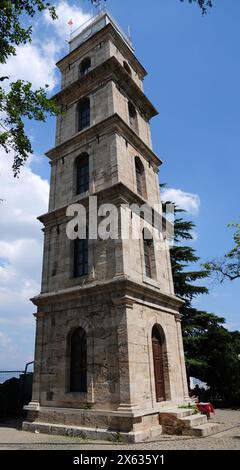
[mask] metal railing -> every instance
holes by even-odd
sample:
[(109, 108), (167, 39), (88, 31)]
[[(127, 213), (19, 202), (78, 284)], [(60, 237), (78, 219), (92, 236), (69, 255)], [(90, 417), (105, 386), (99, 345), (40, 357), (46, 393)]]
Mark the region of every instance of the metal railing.
[(0, 370), (0, 417), (15, 416), (20, 416), (23, 412), (23, 406), (28, 403), (31, 399), (32, 390), (33, 370), (33, 360), (32, 362), (27, 363), (24, 370)]
[(107, 15), (110, 21), (120, 34), (123, 38), (126, 42), (127, 41), (130, 46), (132, 46), (131, 40), (123, 30), (117, 21), (110, 13), (105, 6), (99, 13), (93, 16), (70, 33), (70, 41), (72, 40), (85, 30), (89, 26), (94, 23), (99, 19)]
[[(32, 361), (27, 363), (26, 362), (24, 373), (25, 374), (33, 372), (34, 366), (34, 361)], [(32, 370), (29, 370), (29, 366), (31, 366), (32, 364)]]

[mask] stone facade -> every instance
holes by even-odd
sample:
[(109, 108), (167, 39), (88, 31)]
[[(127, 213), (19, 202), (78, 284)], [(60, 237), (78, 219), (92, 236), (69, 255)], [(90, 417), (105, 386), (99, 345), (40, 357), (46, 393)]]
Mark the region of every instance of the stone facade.
[[(56, 97), (62, 110), (57, 120), (56, 146), (47, 153), (51, 163), (51, 182), (49, 212), (39, 218), (44, 225), (44, 253), (41, 294), (32, 300), (37, 307), (36, 322), (35, 368), (32, 400), (27, 407), (28, 417), (23, 427), (30, 430), (38, 428), (47, 432), (68, 433), (103, 438), (120, 435), (131, 441), (146, 440), (161, 433), (158, 411), (183, 401), (188, 397), (179, 310), (181, 302), (174, 294), (169, 252), (164, 238), (153, 246), (154, 270), (151, 277), (146, 273), (143, 240), (118, 238), (105, 240), (94, 239), (88, 241), (88, 274), (81, 277), (73, 277), (73, 242), (66, 237), (66, 225), (69, 219), (66, 215), (67, 205), (78, 202), (85, 206), (89, 217), (96, 210), (89, 202), (89, 196), (97, 196), (97, 207), (106, 202), (116, 204), (119, 218), (118, 234), (122, 233), (123, 225), (131, 218), (138, 219), (141, 230), (146, 227), (154, 234), (151, 220), (145, 221), (127, 205), (145, 204), (150, 214), (154, 205), (161, 214), (161, 204), (158, 179), (158, 169), (161, 162), (152, 150), (149, 120), (158, 113), (144, 94), (142, 82), (146, 72), (136, 58), (129, 42), (106, 13), (102, 13), (88, 27), (89, 31), (80, 32), (70, 45), (70, 53), (58, 63), (62, 76), (62, 88)], [(70, 388), (71, 335), (78, 328), (85, 329), (87, 341), (87, 386), (85, 392), (73, 392)], [(152, 333), (154, 325), (158, 325), (161, 341), (162, 381), (164, 385), (164, 401), (156, 401), (156, 374), (153, 358)], [(76, 194), (75, 181), (75, 161), (83, 153), (89, 154), (89, 190), (82, 194)], [(87, 96), (90, 100), (90, 126), (78, 132), (76, 119), (79, 101)], [(145, 177), (144, 194), (138, 194), (135, 157), (140, 161)], [(79, 77), (79, 67), (86, 57), (91, 57), (91, 68), (86, 75)], [(135, 106), (137, 125), (134, 129), (129, 119), (129, 101)]]

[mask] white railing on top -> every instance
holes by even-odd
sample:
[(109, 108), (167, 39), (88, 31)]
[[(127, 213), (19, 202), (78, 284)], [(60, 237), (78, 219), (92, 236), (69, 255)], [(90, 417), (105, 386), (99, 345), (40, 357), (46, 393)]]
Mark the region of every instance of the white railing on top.
[(88, 20), (82, 24), (77, 28), (71, 32), (70, 37), (70, 41), (74, 39), (76, 37), (82, 32), (89, 26), (93, 23), (94, 23), (99, 19), (107, 15), (122, 37), (131, 45), (131, 40), (126, 34), (118, 23), (108, 11), (105, 6), (97, 15), (95, 15)]

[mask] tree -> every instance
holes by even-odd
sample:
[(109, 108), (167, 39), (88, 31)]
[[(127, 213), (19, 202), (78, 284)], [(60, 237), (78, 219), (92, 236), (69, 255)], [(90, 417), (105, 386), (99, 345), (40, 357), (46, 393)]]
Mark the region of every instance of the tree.
[[(186, 0), (187, 1), (190, 3), (194, 3), (194, 2), (198, 4), (201, 10), (203, 15), (204, 15), (207, 13), (208, 9), (212, 7), (213, 5), (213, 0)], [(95, 6), (99, 6), (102, 0), (90, 0), (93, 5)], [(181, 0), (179, 1), (184, 2), (185, 0)], [(105, 0), (104, 0), (105, 2), (107, 1)]]
[(199, 295), (208, 293), (208, 289), (195, 283), (205, 279), (209, 274), (209, 270), (189, 270), (188, 267), (193, 265), (200, 260), (192, 246), (186, 246), (185, 242), (192, 240), (192, 231), (194, 227), (193, 223), (177, 216), (185, 211), (175, 208), (176, 219), (174, 227), (175, 229), (175, 242), (170, 252), (175, 292), (185, 303), (181, 309), (183, 337), (185, 355), (188, 377), (192, 376), (200, 379), (208, 384), (211, 397), (223, 399), (226, 403), (231, 404), (240, 402), (240, 363), (238, 359), (238, 354), (240, 354), (240, 332), (229, 332), (224, 326), (225, 319), (214, 314), (194, 308), (192, 304), (194, 299)]
[[(26, 133), (24, 122), (26, 118), (32, 120), (45, 121), (48, 113), (55, 114), (57, 110), (55, 103), (47, 98), (47, 85), (37, 90), (32, 90), (32, 86), (30, 82), (19, 80), (15, 82), (10, 82), (10, 77), (3, 74), (0, 78), (3, 86), (0, 86), (0, 124), (1, 128), (0, 137), (0, 144), (7, 153), (14, 151), (13, 174), (17, 176), (21, 167), (25, 162), (28, 157), (33, 151), (30, 140)], [(38, 13), (48, 10), (53, 20), (57, 18), (55, 9), (47, 0), (2, 0), (0, 12), (0, 63), (4, 65), (9, 57), (16, 54), (16, 46), (31, 42), (32, 30), (32, 26), (23, 26), (26, 22), (26, 16), (32, 18)]]
[[(175, 290), (178, 296), (182, 298), (185, 302), (186, 306), (190, 307), (193, 299), (200, 294), (207, 294), (208, 290), (206, 287), (193, 284), (193, 282), (206, 278), (208, 274), (207, 270), (191, 271), (186, 271), (185, 269), (190, 263), (193, 264), (198, 262), (199, 258), (196, 254), (194, 249), (188, 246), (178, 244), (182, 241), (192, 240), (192, 231), (194, 227), (193, 222), (185, 220), (181, 218), (176, 218), (174, 226), (175, 236), (175, 243), (171, 250), (171, 259), (173, 274)], [(175, 214), (183, 213), (184, 211), (175, 207)]]
[(204, 267), (208, 270), (210, 274), (216, 275), (217, 279), (222, 283), (224, 280), (229, 279), (232, 281), (240, 277), (240, 224), (235, 223), (227, 225), (235, 229), (233, 237), (234, 241), (234, 246), (232, 250), (225, 254), (223, 258), (213, 260), (205, 263)]
[[(213, 0), (185, 0), (189, 2), (189, 3), (193, 3), (194, 2), (198, 4), (201, 10), (203, 15), (205, 15), (207, 13), (208, 9), (212, 7), (213, 5)], [(186, 1), (184, 0), (180, 0), (181, 2)]]

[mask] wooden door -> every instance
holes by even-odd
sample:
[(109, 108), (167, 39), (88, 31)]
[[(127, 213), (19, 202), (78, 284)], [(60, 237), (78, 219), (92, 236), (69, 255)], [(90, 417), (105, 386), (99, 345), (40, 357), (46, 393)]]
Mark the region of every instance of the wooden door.
[(152, 334), (152, 342), (153, 356), (154, 370), (155, 382), (156, 396), (156, 400), (157, 402), (164, 401), (165, 399), (165, 394), (164, 375), (163, 370), (162, 347), (162, 343), (160, 335), (157, 327), (153, 327)]

